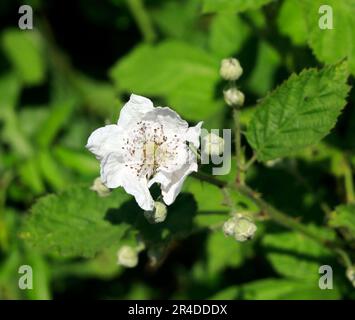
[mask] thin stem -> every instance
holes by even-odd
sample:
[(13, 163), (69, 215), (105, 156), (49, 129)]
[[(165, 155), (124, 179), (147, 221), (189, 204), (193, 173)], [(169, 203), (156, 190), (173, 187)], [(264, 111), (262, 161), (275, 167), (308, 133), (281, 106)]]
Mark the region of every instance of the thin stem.
[(244, 184), (244, 172), (240, 169), (243, 165), (243, 159), (241, 145), (241, 138), (240, 111), (236, 108), (233, 109), (233, 114), (235, 130), (235, 143), (237, 168), (237, 172), (236, 179), (237, 184)]
[(252, 157), (249, 160), (241, 169), (246, 172), (257, 159), (257, 156), (255, 152)]
[(344, 174), (344, 178), (345, 186), (346, 197), (347, 203), (350, 203), (355, 202), (354, 189), (352, 173), (351, 169), (348, 163), (346, 161), (346, 166)]
[(201, 171), (197, 172), (193, 172), (191, 176), (201, 181), (207, 182), (220, 188), (224, 188), (228, 186), (228, 183), (224, 181), (222, 181), (212, 176)]
[(156, 34), (151, 20), (149, 15), (145, 7), (144, 6), (143, 0), (126, 0), (128, 6), (140, 30), (140, 31), (144, 38), (145, 42), (149, 43), (153, 43), (154, 42), (156, 38)]
[(228, 185), (228, 184), (204, 173), (195, 173), (193, 176), (198, 179), (212, 184), (221, 188), (231, 188), (235, 190), (241, 194), (247, 197), (257, 205), (261, 209), (273, 220), (277, 223), (283, 226), (293, 230), (297, 231), (337, 254), (341, 259), (346, 267), (351, 263), (350, 259), (344, 250), (340, 246), (337, 242), (327, 240), (319, 236), (318, 234), (311, 231), (306, 227), (293, 218), (290, 217), (286, 214), (276, 209), (271, 205), (261, 198), (260, 194), (250, 188), (246, 185), (241, 185), (236, 183), (232, 185)]

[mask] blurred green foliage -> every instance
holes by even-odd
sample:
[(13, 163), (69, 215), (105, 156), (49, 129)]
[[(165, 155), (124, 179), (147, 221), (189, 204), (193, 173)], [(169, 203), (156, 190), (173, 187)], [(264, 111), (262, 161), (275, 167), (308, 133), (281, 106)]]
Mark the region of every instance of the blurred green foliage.
[[(322, 143), (314, 145), (333, 127), (343, 107), (344, 97), (348, 91), (342, 67), (327, 67), (321, 71), (306, 71), (281, 86), (284, 80), (306, 68), (334, 64), (347, 57), (353, 85), (355, 70), (355, 35), (354, 0), (328, 0), (334, 11), (335, 30), (323, 31), (318, 26), (320, 0), (129, 0), (75, 1), (67, 2), (52, 0), (20, 1), (2, 0), (0, 8), (0, 299), (103, 298), (126, 299), (173, 298), (226, 299), (328, 299), (355, 298), (354, 292), (339, 261), (325, 249), (304, 236), (266, 221), (259, 221), (257, 236), (249, 243), (238, 243), (224, 236), (218, 227), (229, 215), (225, 196), (217, 187), (188, 178), (180, 195), (169, 211), (167, 220), (159, 225), (150, 225), (130, 197), (121, 190), (115, 190), (108, 198), (100, 198), (88, 188), (99, 174), (99, 162), (83, 148), (92, 129), (117, 121), (120, 108), (130, 93), (147, 95), (160, 105), (169, 105), (192, 124), (203, 119), (205, 128), (232, 128), (231, 110), (224, 106), (219, 68), (221, 59), (232, 55), (240, 60), (244, 73), (239, 85), (246, 96), (246, 107), (241, 116), (243, 128), (250, 124), (247, 135), (248, 140), (261, 156), (260, 160), (274, 159), (293, 151), (294, 155), (278, 161), (259, 163), (248, 172), (249, 183), (274, 205), (307, 224), (307, 228), (329, 239), (340, 238), (354, 257), (355, 243), (355, 212), (352, 185), (355, 162), (355, 134), (354, 89), (348, 95), (347, 104), (334, 130)], [(318, 104), (320, 99), (335, 108), (323, 122), (309, 129), (309, 133), (292, 136), (288, 144), (266, 152), (265, 146), (272, 146), (291, 132), (274, 132), (277, 116), (266, 130), (263, 125), (268, 110), (277, 100), (290, 125), (302, 120), (305, 112), (312, 112), (312, 100), (305, 111), (290, 102), (295, 96), (307, 99), (310, 94)], [(140, 253), (136, 269), (125, 269), (117, 264), (117, 250), (126, 243), (138, 249), (142, 240), (150, 247)], [(34, 8), (34, 30), (23, 31), (17, 28), (19, 6), (25, 2)], [(318, 267), (324, 264), (332, 265), (334, 272), (334, 290), (320, 290)], [(18, 289), (19, 265), (33, 266), (34, 278), (33, 290)], [(254, 212), (258, 208), (241, 194), (230, 194), (235, 209)], [(220, 178), (228, 182), (234, 178), (235, 163), (233, 158), (231, 174)], [(294, 90), (294, 96), (288, 96), (285, 85)], [(272, 95), (268, 94), (275, 86), (280, 86)]]

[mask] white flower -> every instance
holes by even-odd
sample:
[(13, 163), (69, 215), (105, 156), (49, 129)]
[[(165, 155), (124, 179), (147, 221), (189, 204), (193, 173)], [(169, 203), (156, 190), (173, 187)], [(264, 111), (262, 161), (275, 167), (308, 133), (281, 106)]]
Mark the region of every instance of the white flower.
[(94, 131), (90, 136), (86, 147), (101, 161), (101, 180), (109, 188), (116, 188), (122, 186), (126, 192), (134, 196), (139, 206), (143, 209), (148, 211), (154, 209), (154, 201), (149, 191), (150, 187), (155, 183), (159, 183), (161, 188), (164, 202), (168, 205), (172, 204), (178, 194), (187, 175), (197, 170), (197, 158), (187, 145), (191, 143), (195, 148), (199, 148), (199, 139), (202, 122), (193, 127), (188, 128), (188, 123), (180, 118), (178, 114), (169, 108), (154, 107), (152, 101), (144, 97), (132, 94), (129, 101), (122, 108), (117, 125), (108, 125)]
[(243, 70), (238, 60), (234, 58), (226, 58), (228, 59), (223, 59), (221, 62), (220, 73), (221, 77), (226, 80), (233, 81), (239, 79), (243, 72)]

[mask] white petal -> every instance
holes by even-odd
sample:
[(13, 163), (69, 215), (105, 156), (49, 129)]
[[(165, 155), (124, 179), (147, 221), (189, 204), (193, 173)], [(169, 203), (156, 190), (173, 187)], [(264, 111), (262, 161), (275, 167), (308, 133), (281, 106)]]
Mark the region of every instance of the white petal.
[(126, 192), (134, 196), (138, 204), (142, 209), (147, 210), (154, 210), (154, 201), (149, 191), (146, 178), (140, 178), (136, 176), (135, 172), (134, 172), (122, 162), (122, 157), (116, 154), (110, 154), (102, 161), (101, 166), (101, 178), (104, 184), (109, 188), (116, 188), (122, 186)]
[(171, 205), (175, 200), (177, 196), (180, 192), (183, 184), (187, 176), (192, 172), (196, 172), (198, 168), (196, 161), (195, 163), (192, 163), (184, 165), (181, 169), (170, 174), (170, 177), (171, 181), (169, 185), (165, 186), (162, 185), (162, 193), (164, 202), (168, 205)]
[(145, 114), (155, 109), (151, 100), (142, 96), (131, 94), (130, 99), (123, 107), (121, 110), (118, 122), (118, 125), (123, 128), (128, 128), (133, 122), (141, 120)]
[(200, 144), (201, 127), (203, 123), (204, 122), (199, 122), (196, 126), (192, 127), (189, 127), (187, 132), (186, 139), (187, 141), (192, 143), (196, 148), (199, 148)]
[(165, 129), (170, 130), (176, 131), (178, 133), (185, 132), (188, 128), (188, 123), (179, 116), (176, 112), (171, 109), (167, 107), (156, 107), (153, 112), (151, 112), (145, 115), (145, 120), (157, 121), (162, 124), (163, 124)]
[(119, 152), (121, 146), (122, 140), (120, 137), (123, 133), (117, 125), (107, 125), (96, 130), (89, 136), (86, 148), (90, 150), (97, 158), (101, 160), (107, 155), (112, 152)]

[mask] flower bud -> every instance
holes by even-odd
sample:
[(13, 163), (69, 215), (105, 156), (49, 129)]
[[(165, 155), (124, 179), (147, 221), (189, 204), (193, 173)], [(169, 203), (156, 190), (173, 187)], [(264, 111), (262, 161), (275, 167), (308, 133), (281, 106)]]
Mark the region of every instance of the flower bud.
[(234, 58), (226, 58), (228, 59), (223, 59), (221, 63), (220, 72), (221, 77), (225, 80), (232, 81), (239, 79), (243, 72), (243, 70), (238, 60)]
[(130, 246), (124, 245), (119, 249), (117, 254), (118, 260), (117, 262), (118, 264), (128, 268), (134, 268), (138, 263), (138, 254), (136, 250)]
[(231, 218), (224, 223), (223, 227), (223, 231), (226, 236), (232, 236), (238, 241), (243, 242), (252, 238), (253, 238), (254, 235), (257, 228), (256, 226), (250, 218), (244, 216), (238, 215), (238, 216)]
[(204, 143), (204, 149), (203, 151), (208, 155), (219, 155), (223, 153), (224, 149), (224, 139), (213, 133), (211, 133), (203, 137)]
[(240, 217), (236, 223), (236, 226), (234, 230), (234, 236), (237, 241), (243, 242), (252, 238), (253, 238), (254, 235), (257, 229), (256, 225), (249, 219), (244, 217)]
[(346, 275), (350, 282), (352, 283), (353, 287), (355, 287), (355, 266), (351, 267), (346, 270)]
[(235, 106), (239, 107), (244, 105), (245, 97), (243, 93), (237, 89), (235, 88), (231, 88), (226, 90), (222, 93), (224, 94), (224, 99), (227, 105), (231, 106)]
[(109, 195), (110, 195), (111, 192), (110, 189), (105, 186), (102, 182), (101, 178), (99, 177), (95, 179), (93, 185), (89, 188), (92, 190), (96, 192), (97, 192), (100, 197), (105, 197)]
[(157, 266), (162, 259), (164, 252), (164, 248), (159, 246), (160, 247), (155, 247), (151, 248), (147, 251), (148, 259), (149, 257), (149, 262), (151, 266)]
[(145, 210), (144, 215), (149, 222), (153, 224), (155, 223), (159, 223), (165, 221), (167, 214), (167, 209), (166, 205), (163, 202), (157, 201), (154, 204), (154, 210), (150, 211), (146, 211)]
[(235, 217), (232, 218), (227, 220), (223, 225), (223, 231), (226, 236), (234, 236), (234, 228), (235, 230), (236, 222), (237, 218)]

